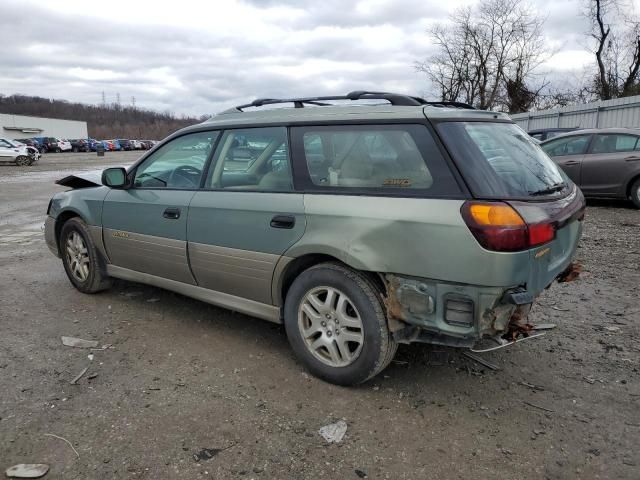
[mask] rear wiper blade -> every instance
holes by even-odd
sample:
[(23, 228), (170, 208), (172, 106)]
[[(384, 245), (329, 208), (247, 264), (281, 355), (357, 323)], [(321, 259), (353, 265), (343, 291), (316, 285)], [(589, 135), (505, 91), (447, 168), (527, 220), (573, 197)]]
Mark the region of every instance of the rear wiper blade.
[(532, 196), (539, 196), (551, 194), (560, 191), (564, 189), (566, 185), (563, 181), (562, 183), (558, 183), (551, 186), (545, 189), (542, 189), (537, 191), (527, 192)]

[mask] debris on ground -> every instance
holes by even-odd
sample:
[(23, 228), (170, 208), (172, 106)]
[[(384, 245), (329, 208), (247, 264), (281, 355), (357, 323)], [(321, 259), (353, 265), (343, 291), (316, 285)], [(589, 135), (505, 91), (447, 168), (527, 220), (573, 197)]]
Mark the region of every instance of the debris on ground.
[(558, 326), (557, 325), (553, 323), (543, 323), (539, 324), (534, 324), (532, 330), (550, 330), (554, 329)]
[(199, 462), (203, 460), (209, 460), (217, 455), (223, 451), (224, 451), (236, 445), (233, 444), (229, 446), (224, 448), (205, 448), (193, 454), (192, 456), (195, 462)]
[(554, 413), (554, 410), (549, 409), (545, 407), (538, 405), (532, 403), (527, 401), (523, 401), (523, 403), (532, 407), (545, 411), (550, 413)]
[(88, 370), (89, 366), (86, 367), (80, 371), (80, 373), (75, 377), (70, 382), (71, 385), (76, 385), (79, 380), (85, 375)]
[(343, 420), (339, 420), (338, 422), (324, 426), (320, 428), (319, 433), (328, 443), (337, 443), (341, 442), (347, 430), (347, 424)]
[(495, 371), (499, 371), (500, 367), (472, 353), (464, 351), (462, 354), (467, 357), (488, 368)]
[(583, 270), (581, 264), (575, 263), (570, 264), (568, 268), (559, 275), (558, 274), (557, 281), (559, 283), (566, 283), (574, 281), (578, 279)]
[(45, 464), (18, 464), (8, 468), (5, 472), (6, 476), (10, 478), (40, 478), (47, 474), (49, 470), (49, 465)]
[(82, 339), (76, 337), (62, 336), (61, 338), (63, 345), (71, 347), (84, 348), (96, 348), (98, 345), (98, 341), (94, 341)]
[(368, 478), (368, 476), (366, 472), (362, 470), (358, 469), (355, 469), (355, 471), (356, 475), (360, 478)]
[(523, 381), (519, 383), (524, 386), (525, 386), (534, 390), (543, 391), (545, 390), (544, 387), (533, 384)]
[(151, 298), (147, 300), (146, 301), (146, 302), (151, 303), (155, 303), (160, 301), (160, 299), (158, 298)]
[(70, 441), (63, 437), (54, 434), (46, 433), (43, 435), (55, 438), (62, 440), (68, 444), (71, 448), (75, 454), (77, 458), (81, 457)]
[(113, 344), (106, 344), (99, 347), (90, 349), (93, 351), (102, 351), (113, 348)]
[(131, 291), (129, 292), (123, 293), (123, 295), (129, 298), (132, 298), (137, 297), (143, 295), (143, 292), (139, 291)]

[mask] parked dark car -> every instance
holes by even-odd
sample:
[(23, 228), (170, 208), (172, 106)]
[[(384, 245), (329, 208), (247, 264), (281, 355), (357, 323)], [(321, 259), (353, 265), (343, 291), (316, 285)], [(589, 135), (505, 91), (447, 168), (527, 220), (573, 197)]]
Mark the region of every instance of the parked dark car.
[(574, 131), (578, 129), (577, 127), (572, 127), (570, 128), (550, 128), (530, 130), (528, 133), (531, 137), (541, 142), (548, 140), (564, 133)]
[(586, 129), (567, 133), (542, 143), (541, 147), (565, 172), (582, 190), (586, 197), (599, 197), (631, 199), (636, 207), (640, 208), (640, 129)]
[(37, 142), (40, 146), (40, 150), (44, 153), (51, 152), (59, 152), (61, 151), (57, 143), (57, 139), (53, 137), (34, 137), (33, 140)]
[(37, 149), (39, 153), (43, 153), (43, 148), (39, 143), (39, 142), (32, 138), (26, 138), (24, 139), (17, 139), (15, 140), (19, 142), (30, 147), (36, 148)]
[(71, 139), (69, 140), (70, 142), (72, 147), (72, 151), (75, 152), (89, 152), (91, 149), (88, 140), (84, 139)]
[(126, 139), (117, 139), (118, 143), (120, 144), (121, 150), (129, 151), (134, 149), (132, 144), (130, 140)]

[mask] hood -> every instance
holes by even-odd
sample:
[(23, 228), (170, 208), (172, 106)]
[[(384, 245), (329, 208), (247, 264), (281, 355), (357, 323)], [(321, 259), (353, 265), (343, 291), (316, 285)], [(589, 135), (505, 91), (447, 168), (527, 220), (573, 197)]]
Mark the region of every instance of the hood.
[(55, 181), (56, 184), (74, 189), (89, 188), (103, 185), (101, 179), (102, 175), (102, 171), (93, 171), (91, 172), (79, 173), (67, 176), (59, 180)]

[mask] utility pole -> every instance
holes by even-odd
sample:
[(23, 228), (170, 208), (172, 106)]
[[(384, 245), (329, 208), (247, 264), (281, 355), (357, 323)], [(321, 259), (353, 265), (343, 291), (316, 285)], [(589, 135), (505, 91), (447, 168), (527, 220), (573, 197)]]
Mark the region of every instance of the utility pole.
[(132, 96), (131, 99), (131, 101), (133, 109), (135, 109), (136, 103), (136, 101), (135, 96)]
[(121, 99), (119, 91), (116, 95), (116, 101), (117, 105), (120, 105), (121, 103)]
[(106, 99), (104, 89), (102, 92), (102, 105), (105, 106), (106, 104)]

